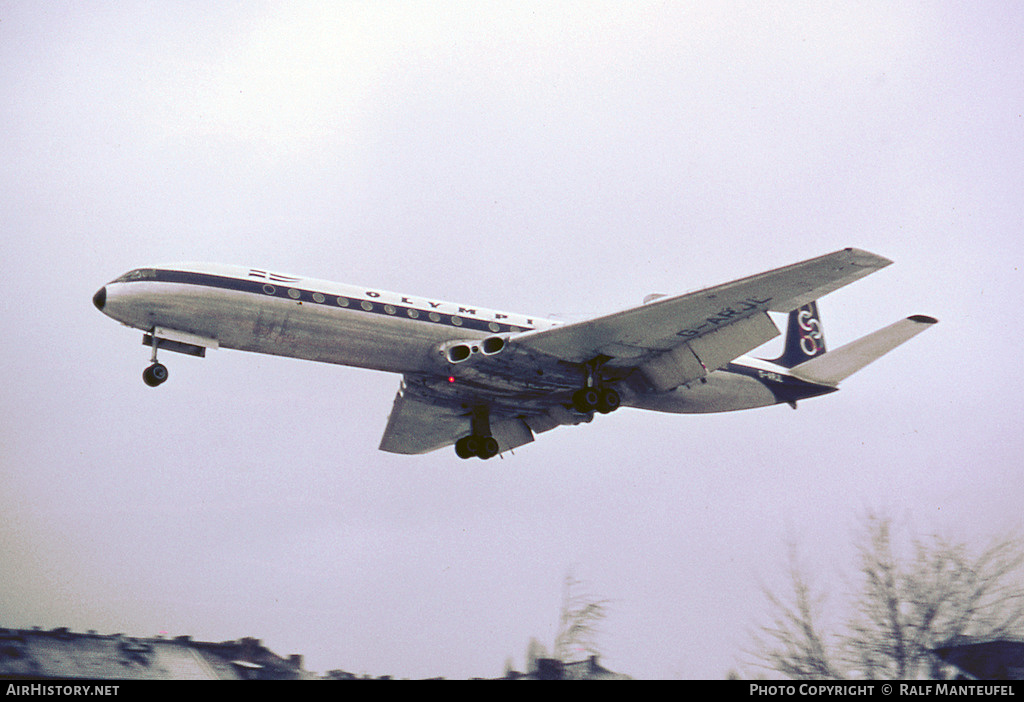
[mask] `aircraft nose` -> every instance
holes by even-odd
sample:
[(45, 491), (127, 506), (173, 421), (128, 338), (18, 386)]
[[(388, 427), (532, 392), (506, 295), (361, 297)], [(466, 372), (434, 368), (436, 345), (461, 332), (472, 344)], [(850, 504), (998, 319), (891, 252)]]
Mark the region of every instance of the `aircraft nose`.
[(103, 311), (106, 302), (106, 298), (107, 292), (105, 286), (98, 290), (95, 294), (92, 299), (94, 304), (98, 310)]

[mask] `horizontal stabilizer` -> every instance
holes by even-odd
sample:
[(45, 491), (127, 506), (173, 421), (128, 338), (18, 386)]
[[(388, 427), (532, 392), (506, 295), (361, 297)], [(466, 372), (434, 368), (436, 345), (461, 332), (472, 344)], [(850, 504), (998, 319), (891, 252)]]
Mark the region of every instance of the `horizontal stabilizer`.
[(791, 371), (794, 376), (812, 382), (833, 386), (936, 323), (937, 319), (923, 315), (915, 315), (902, 320), (859, 339), (794, 367)]

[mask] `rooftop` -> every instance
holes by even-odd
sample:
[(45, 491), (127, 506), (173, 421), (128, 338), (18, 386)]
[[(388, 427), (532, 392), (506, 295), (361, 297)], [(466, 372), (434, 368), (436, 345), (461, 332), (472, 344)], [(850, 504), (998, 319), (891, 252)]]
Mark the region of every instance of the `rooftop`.
[(216, 643), (193, 641), (189, 636), (140, 638), (117, 634), (77, 633), (64, 628), (45, 630), (35, 628), (30, 630), (0, 629), (0, 678), (74, 678), (127, 680), (138, 679), (308, 679), (316, 677), (302, 669), (302, 657), (295, 655), (283, 658), (263, 647), (259, 639), (251, 638)]

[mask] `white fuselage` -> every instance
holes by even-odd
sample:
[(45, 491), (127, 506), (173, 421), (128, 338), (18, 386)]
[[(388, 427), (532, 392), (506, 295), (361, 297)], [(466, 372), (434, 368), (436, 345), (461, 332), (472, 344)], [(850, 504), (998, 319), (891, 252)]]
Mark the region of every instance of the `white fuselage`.
[(555, 321), (325, 281), (285, 276), (236, 266), (177, 265), (134, 270), (106, 286), (105, 313), (126, 325), (145, 331), (161, 328), (200, 337), (220, 347), (400, 373), (420, 372), (435, 365), (438, 346), (450, 340), (471, 340), (557, 326)]
[[(94, 300), (104, 313), (126, 325), (160, 337), (209, 348), (226, 348), (406, 374), (461, 375), (508, 397), (520, 390), (538, 391), (538, 378), (480, 377), (468, 363), (457, 368), (446, 362), (445, 344), (465, 341), (476, 353), (483, 339), (507, 339), (523, 332), (558, 327), (558, 321), (319, 280), (289, 276), (234, 266), (178, 264), (136, 269), (107, 284)], [(718, 412), (764, 406), (787, 400), (771, 388), (790, 379), (786, 369), (758, 359), (743, 359), (694, 383), (660, 393), (626, 383), (621, 386), (622, 404), (656, 411), (680, 413)], [(550, 390), (572, 387), (575, 378), (558, 379), (558, 368), (549, 368), (545, 380)]]

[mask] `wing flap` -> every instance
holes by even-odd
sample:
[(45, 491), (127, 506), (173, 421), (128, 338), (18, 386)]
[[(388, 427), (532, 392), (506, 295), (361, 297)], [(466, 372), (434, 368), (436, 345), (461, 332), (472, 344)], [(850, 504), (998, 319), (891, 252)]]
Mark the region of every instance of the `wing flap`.
[(778, 329), (767, 313), (762, 313), (716, 329), (659, 355), (640, 366), (640, 370), (657, 392), (666, 391), (683, 384), (707, 376), (710, 372), (723, 367), (737, 357), (779, 335)]
[(518, 418), (511, 418), (491, 422), (491, 434), (498, 442), (500, 453), (534, 441), (533, 433), (527, 423)]

